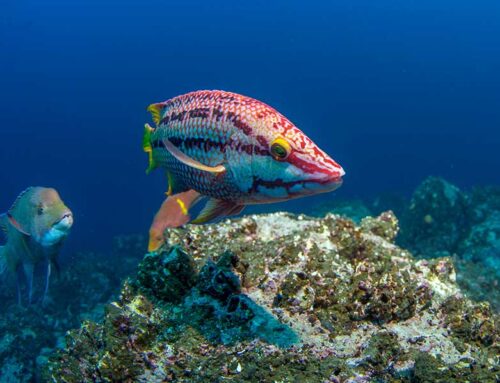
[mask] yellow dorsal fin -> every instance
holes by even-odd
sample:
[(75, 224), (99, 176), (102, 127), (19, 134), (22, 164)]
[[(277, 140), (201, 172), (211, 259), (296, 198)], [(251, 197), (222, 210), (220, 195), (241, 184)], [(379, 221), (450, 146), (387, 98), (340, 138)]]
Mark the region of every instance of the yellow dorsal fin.
[(147, 154), (148, 152), (148, 167), (146, 171), (147, 175), (148, 174), (157, 167), (153, 157), (153, 154), (151, 142), (151, 135), (154, 130), (149, 124), (145, 124), (143, 139), (143, 149)]
[(159, 125), (161, 118), (161, 112), (164, 108), (166, 106), (162, 103), (155, 103), (150, 105), (149, 105), (147, 109), (152, 115), (153, 120), (157, 126), (158, 125)]

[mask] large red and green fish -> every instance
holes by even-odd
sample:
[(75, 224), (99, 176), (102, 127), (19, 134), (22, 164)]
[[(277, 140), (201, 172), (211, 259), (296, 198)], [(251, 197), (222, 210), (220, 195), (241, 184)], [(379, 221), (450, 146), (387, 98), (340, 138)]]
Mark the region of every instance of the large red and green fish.
[[(169, 185), (167, 193), (168, 197), (157, 214), (150, 230), (149, 251), (155, 250), (162, 244), (164, 228), (180, 226), (186, 223), (204, 223), (219, 217), (237, 214), (247, 205), (276, 202), (331, 191), (341, 186), (344, 169), (323, 151), (288, 119), (271, 107), (255, 99), (226, 91), (196, 91), (148, 106), (156, 126), (146, 124), (143, 144), (144, 150), (150, 155), (148, 172), (156, 168), (166, 168)], [(189, 215), (189, 208), (201, 197), (209, 197), (208, 201), (198, 216), (192, 221)]]
[(49, 280), (52, 266), (57, 266), (57, 258), (59, 251), (73, 224), (73, 216), (71, 211), (63, 202), (55, 189), (42, 187), (30, 187), (21, 193), (8, 211), (0, 216), (0, 228), (5, 234), (7, 240), (4, 246), (0, 246), (0, 277), (14, 274), (18, 274), (18, 300), (21, 304), (21, 290), (19, 274), (24, 273), (27, 284), (27, 298), (29, 304), (33, 302), (33, 281), (35, 269), (41, 263), (46, 269), (45, 282), (42, 293), (42, 302), (48, 292)]

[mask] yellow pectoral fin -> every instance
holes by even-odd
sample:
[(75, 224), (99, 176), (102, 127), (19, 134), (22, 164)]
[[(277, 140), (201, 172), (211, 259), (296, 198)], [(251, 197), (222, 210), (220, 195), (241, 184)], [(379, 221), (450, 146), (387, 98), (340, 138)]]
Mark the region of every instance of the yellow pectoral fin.
[(163, 142), (165, 147), (174, 158), (188, 166), (195, 168), (199, 170), (213, 173), (218, 174), (226, 171), (226, 168), (222, 165), (213, 166), (209, 166), (205, 165), (181, 152), (176, 146), (171, 143), (168, 139), (164, 139)]

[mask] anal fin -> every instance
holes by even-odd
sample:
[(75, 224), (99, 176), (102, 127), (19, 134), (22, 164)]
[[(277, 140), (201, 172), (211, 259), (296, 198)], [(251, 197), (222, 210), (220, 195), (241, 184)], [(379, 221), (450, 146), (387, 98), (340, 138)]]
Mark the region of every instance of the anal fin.
[(189, 222), (193, 224), (198, 224), (205, 223), (217, 218), (227, 216), (239, 214), (244, 208), (244, 205), (236, 204), (234, 202), (221, 200), (213, 198), (211, 198), (206, 204), (198, 216), (193, 221)]

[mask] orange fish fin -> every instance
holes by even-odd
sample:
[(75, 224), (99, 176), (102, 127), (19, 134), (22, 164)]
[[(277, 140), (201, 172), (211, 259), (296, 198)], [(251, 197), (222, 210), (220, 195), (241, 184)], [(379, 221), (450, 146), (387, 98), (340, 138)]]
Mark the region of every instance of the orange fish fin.
[(239, 214), (244, 208), (244, 205), (235, 204), (234, 202), (215, 199), (216, 198), (211, 198), (196, 218), (189, 223), (198, 224), (205, 223), (217, 218), (227, 216)]
[(159, 249), (164, 242), (164, 231), (168, 228), (173, 228), (183, 226), (190, 220), (189, 211), (190, 207), (194, 205), (199, 200), (200, 194), (193, 190), (189, 190), (184, 192), (173, 195), (165, 199), (155, 216), (149, 232), (149, 238), (148, 251), (155, 251)]
[(148, 106), (147, 110), (152, 114), (152, 118), (156, 125), (158, 126), (161, 120), (161, 113), (164, 108), (165, 108), (165, 104), (163, 103), (155, 103)]

